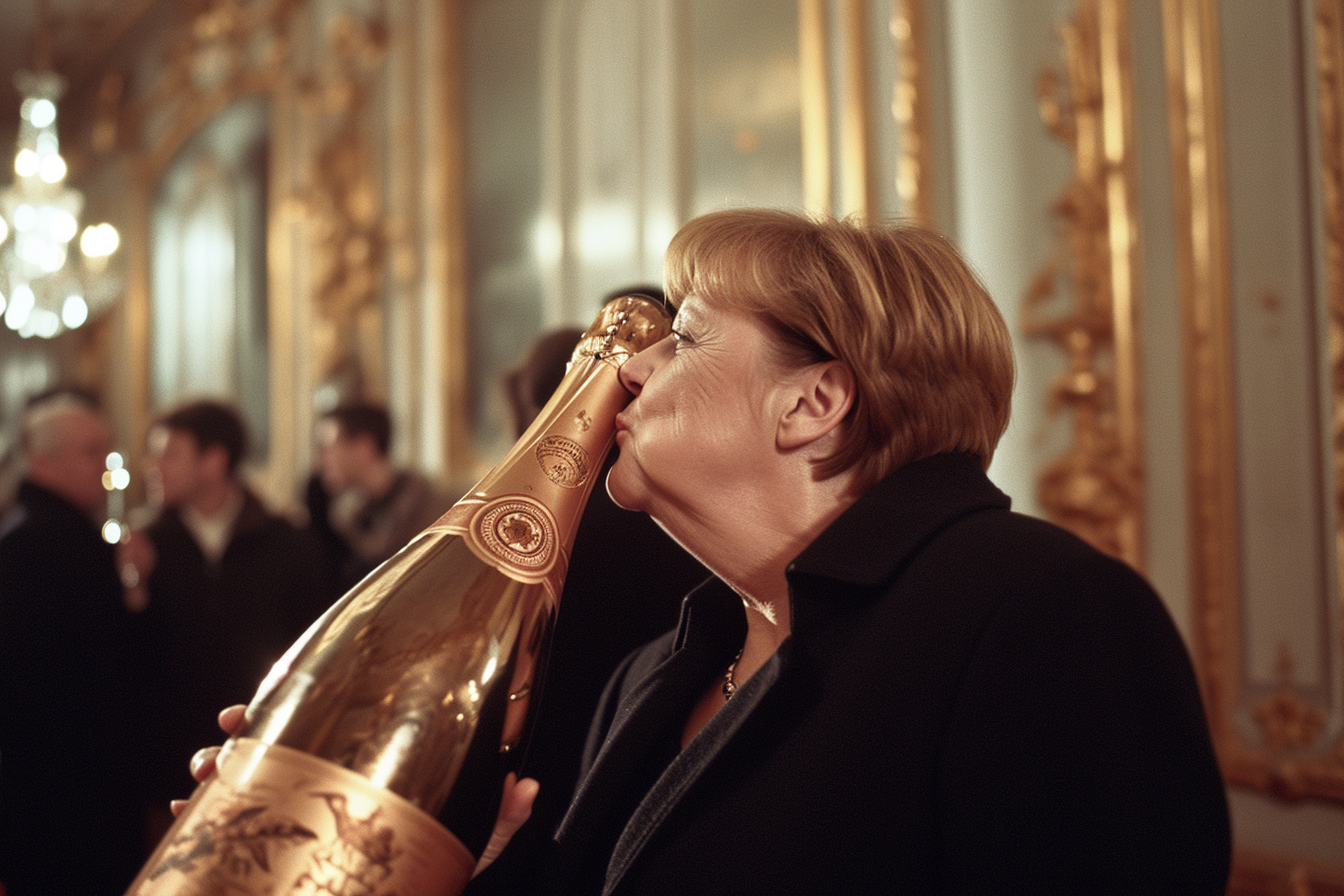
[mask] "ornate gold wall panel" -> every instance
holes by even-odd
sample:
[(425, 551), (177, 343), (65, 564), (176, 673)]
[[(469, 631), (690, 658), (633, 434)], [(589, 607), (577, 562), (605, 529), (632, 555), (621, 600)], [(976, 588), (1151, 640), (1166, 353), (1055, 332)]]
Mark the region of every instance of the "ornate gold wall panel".
[(800, 97), (802, 130), (803, 198), (805, 209), (821, 213), (830, 213), (835, 209), (832, 194), (832, 170), (830, 136), (830, 115), (827, 40), (827, 13), (826, 0), (799, 0), (799, 41), (801, 89)]
[[(868, 6), (866, 0), (799, 0), (799, 36), (804, 206), (812, 212), (869, 217), (877, 213), (876, 178), (872, 144), (872, 123), (869, 103), (871, 78), (869, 61)], [(833, 59), (839, 59), (842, 71), (834, 77)]]
[(396, 233), (384, 210), (370, 115), (373, 95), (390, 39), (382, 18), (365, 19), (344, 11), (327, 22), (327, 38), (310, 69), (299, 76), (297, 93), (305, 124), (313, 130), (311, 160), (304, 175), (306, 182), (290, 202), (301, 215), (314, 246), (312, 298), (317, 320), (313, 380), (337, 379), (345, 398), (375, 398), (386, 394), (381, 311), (384, 278)]
[[(1071, 150), (1074, 176), (1053, 207), (1062, 227), (1054, 254), (1034, 279), (1023, 302), (1023, 329), (1028, 336), (1052, 340), (1066, 353), (1069, 368), (1051, 384), (1049, 415), (1070, 412), (1073, 439), (1068, 451), (1044, 467), (1039, 478), (1039, 498), (1047, 516), (1107, 552), (1142, 568), (1142, 438), (1136, 334), (1136, 225), (1133, 200), (1132, 99), (1127, 2), (1123, 0), (1083, 0), (1072, 19), (1060, 27), (1065, 46), (1064, 71), (1043, 73), (1039, 87), (1042, 116), (1049, 131)], [(1055, 312), (1057, 283), (1067, 277), (1070, 306)]]
[(932, 192), (931, 132), (928, 41), (923, 0), (895, 0), (890, 27), (897, 55), (898, 77), (893, 95), (892, 112), (899, 126), (900, 152), (897, 171), (897, 191), (906, 215), (927, 226), (934, 224)]
[[(1163, 7), (1183, 321), (1184, 388), (1187, 426), (1186, 458), (1191, 512), (1191, 583), (1195, 617), (1194, 637), (1212, 730), (1226, 778), (1291, 799), (1307, 797), (1344, 801), (1344, 746), (1336, 710), (1324, 711), (1341, 682), (1326, 679), (1313, 697), (1299, 685), (1300, 642), (1279, 641), (1271, 684), (1255, 682), (1249, 659), (1252, 639), (1268, 637), (1253, 624), (1284, 595), (1251, 593), (1246, 584), (1248, 548), (1243, 520), (1247, 474), (1238, 421), (1237, 363), (1254, 364), (1254, 357), (1238, 358), (1236, 314), (1254, 311), (1243, 294), (1241, 307), (1233, 306), (1225, 107), (1217, 0), (1165, 0)], [(1319, 0), (1314, 7), (1315, 44), (1298, 62), (1307, 85), (1314, 82), (1321, 133), (1321, 186), (1312, 199), (1322, 204), (1329, 339), (1328, 381), (1334, 407), (1331, 457), (1322, 476), (1333, 483), (1333, 541), (1338, 544), (1344, 387), (1341, 273), (1341, 130), (1341, 0)], [(1294, 624), (1317, 633), (1298, 636), (1320, 641), (1323, 675), (1338, 679), (1341, 631), (1338, 626), (1339, 566), (1326, 576), (1323, 595), (1307, 595), (1320, 619), (1297, 619)], [(1315, 296), (1285, 296), (1261, 290), (1258, 304), (1274, 314), (1288, 297), (1315, 306)], [(1318, 354), (1315, 344), (1298, 347), (1311, 358)], [(1264, 207), (1246, 213), (1263, 219)]]
[[(1329, 465), (1333, 475), (1334, 533), (1335, 564), (1333, 571), (1337, 602), (1344, 602), (1344, 0), (1318, 0), (1314, 24), (1322, 170), (1322, 196), (1325, 234), (1325, 276), (1327, 295), (1328, 372), (1326, 381), (1331, 395), (1331, 416)], [(1328, 780), (1320, 783), (1344, 800), (1344, 738), (1341, 738), (1325, 770)], [(1344, 626), (1335, 636), (1344, 641)]]
[[(281, 93), (287, 83), (293, 22), (303, 11), (307, 0), (201, 0), (174, 10), (181, 16), (162, 50), (162, 62), (149, 69), (154, 80), (136, 96), (123, 96), (124, 74), (115, 70), (106, 75), (103, 92), (114, 99), (100, 107), (94, 135), (104, 134), (105, 145), (127, 144), (132, 159), (133, 185), (129, 213), (126, 337), (130, 363), (128, 399), (133, 459), (138, 459), (142, 446), (137, 439), (147, 430), (153, 410), (150, 385), (151, 333), (150, 207), (161, 176), (186, 142), (213, 118), (245, 95)], [(291, 390), (272, 390), (273, 453), (293, 454), (293, 428), (287, 424), (297, 399)], [(287, 306), (288, 281), (271, 270), (268, 277), (269, 304), (273, 315)], [(272, 122), (276, 143), (287, 145), (287, 119), (282, 116)], [(267, 250), (272, 259), (279, 256), (272, 236)], [(275, 222), (278, 205), (272, 200), (269, 217)], [(273, 180), (279, 168), (271, 163)]]
[[(385, 82), (384, 62), (392, 36), (383, 17), (338, 6), (317, 10), (305, 0), (197, 0), (174, 10), (179, 17), (163, 41), (161, 63), (146, 67), (153, 80), (135, 95), (101, 109), (100, 129), (129, 147), (135, 173), (131, 271), (125, 319), (131, 359), (132, 430), (142, 434), (150, 419), (151, 276), (149, 256), (150, 202), (168, 165), (200, 129), (241, 97), (263, 94), (270, 102), (270, 147), (266, 262), (270, 324), (272, 459), (261, 475), (283, 500), (296, 476), (304, 475), (313, 389), (324, 380), (339, 397), (385, 395), (384, 308), (389, 270), (399, 257), (404, 280), (421, 275), (414, 265), (417, 219), (388, 215), (383, 181), (385, 137), (376, 113), (376, 99)], [(408, 46), (418, 29), (408, 26), (400, 38)], [(107, 83), (122, 86), (124, 75), (116, 72)]]

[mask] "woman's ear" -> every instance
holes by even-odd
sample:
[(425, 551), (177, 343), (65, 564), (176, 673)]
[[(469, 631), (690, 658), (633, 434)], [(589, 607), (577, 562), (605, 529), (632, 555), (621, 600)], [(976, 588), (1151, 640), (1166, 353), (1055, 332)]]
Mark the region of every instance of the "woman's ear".
[(777, 431), (777, 446), (784, 451), (805, 446), (825, 436), (837, 428), (847, 415), (855, 399), (856, 386), (853, 374), (849, 367), (840, 360), (832, 360), (810, 366), (798, 374), (798, 391), (793, 402), (781, 417)]

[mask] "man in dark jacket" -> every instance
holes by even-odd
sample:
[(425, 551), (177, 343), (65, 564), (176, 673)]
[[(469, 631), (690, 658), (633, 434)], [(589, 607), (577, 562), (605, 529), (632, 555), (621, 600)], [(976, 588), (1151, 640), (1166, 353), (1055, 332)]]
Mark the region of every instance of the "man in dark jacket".
[(64, 393), (33, 403), (25, 417), (21, 444), (27, 469), (15, 502), (0, 515), (0, 885), (9, 894), (122, 894), (144, 857), (144, 801), (134, 786), (140, 740), (127, 698), (144, 687), (134, 675), (134, 618), (124, 604), (112, 546), (102, 539), (95, 516), (104, 506), (102, 479), (110, 446), (109, 430), (92, 405), (81, 397)]
[(149, 601), (145, 616), (152, 625), (160, 663), (159, 689), (162, 709), (157, 715), (155, 778), (162, 801), (186, 795), (191, 785), (184, 758), (219, 739), (216, 717), (221, 707), (249, 701), (269, 667), (336, 596), (314, 541), (287, 520), (269, 511), (239, 478), (239, 467), (247, 451), (247, 433), (235, 408), (216, 401), (196, 401), (169, 412), (150, 429), (150, 493), (162, 510), (134, 545), (133, 554), (148, 583)]

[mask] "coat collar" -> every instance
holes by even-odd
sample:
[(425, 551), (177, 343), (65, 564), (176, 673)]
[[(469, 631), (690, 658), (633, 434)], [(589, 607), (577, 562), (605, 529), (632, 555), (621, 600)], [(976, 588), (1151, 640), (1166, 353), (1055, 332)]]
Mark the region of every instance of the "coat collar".
[(985, 509), (1008, 509), (1011, 500), (985, 477), (978, 458), (969, 454), (939, 454), (915, 461), (894, 472), (863, 495), (802, 552), (787, 569), (791, 579), (798, 575), (818, 576), (862, 587), (871, 587), (887, 580), (934, 534), (966, 514)]

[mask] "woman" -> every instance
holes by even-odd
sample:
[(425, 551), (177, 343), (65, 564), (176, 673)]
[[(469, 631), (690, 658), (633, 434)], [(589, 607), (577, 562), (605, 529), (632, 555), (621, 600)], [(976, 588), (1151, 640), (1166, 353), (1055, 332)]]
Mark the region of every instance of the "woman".
[[(547, 893), (1223, 893), (1230, 863), (1227, 808), (1192, 670), (1182, 642), (1159, 598), (1135, 572), (1050, 524), (1014, 514), (984, 473), (1007, 422), (1014, 373), (1009, 335), (989, 296), (947, 240), (921, 229), (810, 219), (782, 212), (735, 210), (698, 217), (677, 233), (667, 252), (667, 295), (679, 307), (673, 335), (626, 362), (620, 376), (635, 397), (616, 423), (620, 454), (607, 485), (618, 504), (647, 512), (716, 575), (686, 598), (679, 628), (631, 655), (610, 682), (590, 735), (584, 776), (547, 857), (509, 856), (545, 869), (534, 888)], [(525, 814), (530, 781), (506, 800), (506, 819)]]

